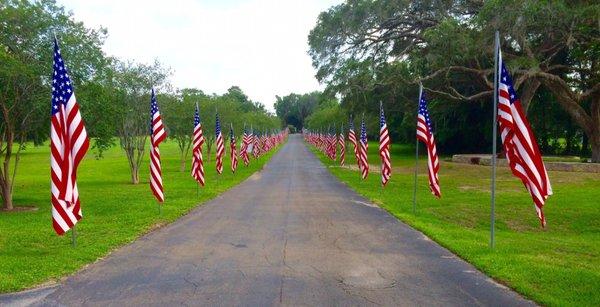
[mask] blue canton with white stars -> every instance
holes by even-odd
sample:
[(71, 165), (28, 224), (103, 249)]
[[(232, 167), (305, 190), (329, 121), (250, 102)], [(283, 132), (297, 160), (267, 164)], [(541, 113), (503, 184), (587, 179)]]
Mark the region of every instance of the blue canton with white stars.
[(363, 118), (361, 125), (361, 133), (360, 137), (361, 141), (362, 142), (366, 144), (367, 141), (366, 126)]
[(60, 109), (61, 105), (65, 106), (68, 101), (73, 93), (73, 87), (66, 67), (63, 61), (58, 43), (55, 38), (54, 45), (54, 62), (53, 69), (54, 69), (52, 81), (52, 106), (51, 115), (54, 115), (61, 110)]
[(217, 138), (221, 133), (221, 127), (218, 112), (216, 115), (216, 130), (215, 132)]
[(510, 98), (510, 103), (512, 104), (518, 99), (513, 85), (512, 79), (504, 63), (502, 63), (501, 75), (500, 78), (501, 78), (500, 82), (506, 85), (508, 89), (508, 91)]
[(152, 135), (153, 131), (153, 123), (154, 115), (159, 112), (159, 110), (156, 97), (154, 90), (155, 89), (152, 89), (151, 98), (150, 121), (150, 132)]
[(425, 93), (423, 91), (419, 104), (419, 114), (423, 116), (425, 119), (425, 121), (430, 132), (434, 132), (433, 131), (431, 123), (430, 118), (427, 107), (427, 102), (425, 97)]
[(198, 126), (200, 123), (200, 117), (198, 107), (196, 106), (194, 117), (194, 127)]
[(234, 136), (233, 127), (231, 127), (230, 130), (230, 141), (233, 142), (235, 141)]
[(386, 122), (383, 109), (381, 105), (380, 110), (380, 128), (383, 128), (386, 123)]

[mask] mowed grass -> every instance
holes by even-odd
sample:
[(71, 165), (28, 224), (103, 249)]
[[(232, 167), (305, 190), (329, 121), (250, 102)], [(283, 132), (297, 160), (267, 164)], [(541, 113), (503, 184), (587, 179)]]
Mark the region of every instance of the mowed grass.
[[(412, 226), (474, 265), (488, 275), (539, 303), (554, 306), (600, 306), (600, 174), (563, 172), (548, 172), (555, 193), (547, 201), (544, 212), (547, 219), (547, 228), (541, 228), (530, 197), (520, 180), (514, 177), (506, 167), (498, 167), (496, 202), (496, 246), (494, 250), (490, 250), (490, 195), (491, 171), (490, 167), (441, 162), (440, 179), (442, 198), (437, 200), (429, 191), (425, 156), (420, 156), (419, 167), (416, 214), (412, 212), (414, 172), (414, 147), (393, 144), (391, 157), (393, 168), (392, 178), (385, 189), (381, 190), (379, 169), (370, 173), (366, 181), (360, 182), (353, 153), (347, 152), (346, 165), (353, 165), (353, 170), (342, 168), (321, 154), (317, 154), (332, 173), (359, 193), (367, 197), (398, 218)], [(369, 143), (369, 161), (372, 167), (379, 167), (378, 143)]]
[(163, 179), (166, 199), (159, 214), (157, 203), (151, 193), (148, 181), (149, 171), (148, 152), (144, 158), (140, 173), (141, 183), (137, 185), (130, 184), (130, 174), (125, 156), (120, 147), (114, 147), (108, 151), (103, 159), (96, 160), (91, 152), (80, 165), (78, 175), (78, 185), (82, 204), (83, 218), (77, 225), (77, 247), (71, 247), (71, 232), (58, 237), (52, 227), (50, 198), (49, 147), (29, 147), (22, 155), (15, 183), (14, 202), (16, 206), (34, 205), (40, 209), (33, 212), (0, 212), (0, 292), (16, 291), (58, 279), (74, 272), (104, 256), (114, 249), (132, 241), (148, 231), (175, 220), (206, 200), (212, 199), (220, 193), (239, 183), (263, 167), (275, 150), (257, 160), (252, 159), (249, 167), (245, 167), (241, 160), (236, 174), (231, 173), (228, 151), (225, 158), (223, 175), (217, 177), (214, 165), (214, 147), (211, 162), (205, 164), (207, 185), (199, 190), (198, 197), (196, 182), (191, 178), (189, 160), (185, 172), (180, 171), (179, 151), (174, 140), (161, 144)]

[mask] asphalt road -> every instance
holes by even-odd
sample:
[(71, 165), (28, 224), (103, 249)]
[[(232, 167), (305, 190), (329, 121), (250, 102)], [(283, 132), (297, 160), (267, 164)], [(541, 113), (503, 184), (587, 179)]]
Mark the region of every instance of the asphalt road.
[(67, 305), (165, 306), (178, 305), (257, 306), (355, 306), (374, 305), (397, 306), (471, 305), (498, 306), (533, 305), (510, 290), (496, 283), (451, 253), (359, 196), (333, 177), (303, 143), (299, 135), (292, 135), (288, 142), (264, 169), (241, 184), (193, 211), (173, 224), (151, 233), (72, 276), (58, 286), (0, 297), (0, 304)]

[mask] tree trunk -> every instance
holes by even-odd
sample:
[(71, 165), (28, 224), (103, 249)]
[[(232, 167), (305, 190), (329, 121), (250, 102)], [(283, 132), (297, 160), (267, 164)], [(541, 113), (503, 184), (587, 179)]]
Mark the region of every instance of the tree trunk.
[(576, 95), (562, 80), (557, 80), (549, 78), (545, 78), (542, 82), (554, 95), (559, 103), (570, 116), (573, 120), (584, 132), (589, 138), (592, 151), (592, 162), (600, 163), (600, 94), (591, 97), (590, 114), (587, 114), (585, 109), (579, 104), (581, 97)]
[(139, 184), (139, 167), (135, 166), (131, 168), (131, 178), (132, 184)]
[(600, 163), (600, 131), (594, 135), (589, 137), (592, 153), (591, 157), (591, 161), (595, 163)]
[[(3, 206), (5, 210), (13, 210), (12, 187), (13, 181), (12, 183), (10, 172), (10, 162), (12, 158), (12, 150), (14, 139), (14, 135), (11, 129), (5, 129), (8, 131), (5, 131), (6, 145), (4, 156), (3, 165), (2, 172), (0, 175), (0, 189), (1, 195), (3, 199)], [(15, 173), (16, 171), (16, 165), (15, 167)], [(6, 114), (6, 112), (3, 113)]]
[(8, 211), (13, 210), (13, 207), (11, 183), (7, 181), (4, 181), (1, 187), (1, 192), (3, 200), (3, 208)]
[(180, 172), (185, 172), (186, 168), (186, 162), (187, 162), (185, 157), (182, 157), (181, 159)]
[(523, 87), (520, 99), (525, 114), (528, 114), (528, 110), (530, 106), (531, 101), (538, 89), (541, 84), (542, 83), (538, 80), (534, 79), (530, 79), (525, 82), (525, 83)]
[(211, 154), (212, 142), (208, 142), (206, 143), (207, 147), (207, 162), (210, 162), (211, 160)]

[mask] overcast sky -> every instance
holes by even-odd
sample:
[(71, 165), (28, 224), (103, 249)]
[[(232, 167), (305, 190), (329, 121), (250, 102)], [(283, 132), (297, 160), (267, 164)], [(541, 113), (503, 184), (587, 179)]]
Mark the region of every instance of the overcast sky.
[(73, 12), (76, 20), (82, 21), (89, 27), (106, 26), (109, 35), (104, 48), (107, 54), (126, 60), (150, 63), (157, 59), (175, 71), (171, 82), (177, 87), (197, 87), (209, 94), (225, 92), (231, 85), (238, 85), (251, 99), (261, 101), (272, 111), (276, 95), (286, 95), (292, 92), (301, 93), (322, 89), (314, 77), (315, 72), (308, 55), (307, 35), (314, 26), (319, 13), (343, 0), (186, 0), (154, 1), (116, 0), (58, 0), (69, 10)]

